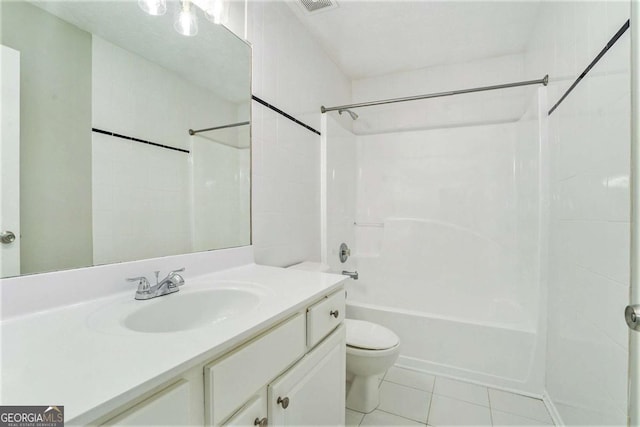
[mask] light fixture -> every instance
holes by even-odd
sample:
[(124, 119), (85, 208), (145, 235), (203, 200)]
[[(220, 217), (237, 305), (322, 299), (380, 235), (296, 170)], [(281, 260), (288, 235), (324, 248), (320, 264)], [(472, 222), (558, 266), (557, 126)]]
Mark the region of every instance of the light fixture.
[(174, 25), (175, 30), (179, 33), (186, 36), (194, 36), (198, 33), (197, 18), (195, 12), (192, 7), (191, 0), (181, 0), (179, 6)]
[(204, 8), (205, 16), (206, 18), (216, 24), (225, 24), (228, 19), (228, 2), (224, 0), (209, 0), (206, 8)]
[(157, 16), (164, 15), (166, 12), (167, 8), (166, 4), (166, 0), (138, 0), (138, 4), (141, 9), (148, 14), (153, 16)]

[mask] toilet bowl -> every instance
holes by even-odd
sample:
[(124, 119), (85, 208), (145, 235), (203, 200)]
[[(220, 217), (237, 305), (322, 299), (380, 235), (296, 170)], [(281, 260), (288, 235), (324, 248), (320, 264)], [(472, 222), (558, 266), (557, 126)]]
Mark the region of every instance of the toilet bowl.
[(347, 340), (346, 359), (346, 371), (354, 378), (348, 391), (346, 404), (347, 408), (360, 412), (369, 413), (379, 406), (379, 390), (378, 386), (379, 378), (388, 369), (392, 366), (399, 356), (400, 342), (396, 334), (381, 325), (361, 320), (345, 319)]
[[(346, 327), (346, 369), (348, 377), (353, 378), (347, 393), (346, 404), (347, 408), (360, 412), (369, 413), (376, 409), (379, 404), (379, 390), (378, 386), (379, 378), (392, 366), (399, 356), (400, 340), (394, 332), (380, 325), (366, 321), (345, 318), (344, 323)], [(313, 262), (304, 262), (288, 267), (292, 269), (322, 272), (330, 272), (330, 267), (325, 264)]]

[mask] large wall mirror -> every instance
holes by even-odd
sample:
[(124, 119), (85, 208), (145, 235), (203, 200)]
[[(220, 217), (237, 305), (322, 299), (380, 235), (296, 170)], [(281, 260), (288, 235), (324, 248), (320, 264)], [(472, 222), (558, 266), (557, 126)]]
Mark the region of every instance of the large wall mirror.
[[(198, 18), (198, 34), (186, 38), (174, 29), (176, 10), (182, 3), (168, 1), (166, 14), (154, 17), (144, 12), (135, 1), (0, 1), (1, 86), (0, 204), (0, 277), (6, 277), (239, 246), (250, 245), (250, 47), (223, 26), (205, 20), (201, 9), (191, 5)], [(190, 135), (189, 130), (211, 129)]]

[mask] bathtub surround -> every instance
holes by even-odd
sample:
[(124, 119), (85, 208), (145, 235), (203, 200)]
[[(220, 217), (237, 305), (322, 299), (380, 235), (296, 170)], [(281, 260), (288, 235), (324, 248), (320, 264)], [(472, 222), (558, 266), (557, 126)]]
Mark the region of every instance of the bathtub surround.
[[(546, 355), (546, 390), (548, 399), (562, 422), (568, 425), (626, 424), (627, 402), (628, 330), (621, 317), (629, 296), (629, 177), (630, 116), (629, 85), (630, 77), (629, 50), (630, 34), (626, 31), (550, 116), (550, 155), (551, 205), (548, 294), (548, 347)], [(526, 55), (526, 67), (533, 72), (544, 70), (553, 76), (549, 86), (549, 107), (556, 103), (629, 18), (629, 2), (590, 2), (570, 3), (550, 2), (543, 6)], [(583, 327), (572, 327), (579, 318)], [(551, 35), (552, 28), (563, 29)]]
[[(516, 88), (478, 94), (365, 108), (354, 125), (355, 135), (335, 125), (330, 116), (326, 126), (337, 136), (327, 135), (327, 262), (336, 267), (334, 240), (341, 235), (355, 239), (353, 262), (361, 280), (349, 283), (348, 316), (378, 322), (397, 332), (404, 343), (399, 363), (404, 366), (467, 379), (498, 387), (541, 396), (544, 389), (544, 322), (539, 321), (543, 301), (540, 280), (542, 225), (540, 148), (545, 138), (538, 120), (545, 88)], [(523, 80), (523, 55), (366, 79), (359, 88), (359, 98), (365, 100), (406, 96), (410, 83), (424, 75), (453, 74), (464, 69), (490, 70), (495, 64), (511, 65), (509, 80)], [(473, 72), (460, 87), (503, 83), (490, 79), (481, 85)], [(340, 160), (335, 153), (348, 154), (351, 146), (354, 154), (351, 162)], [(483, 95), (495, 110), (479, 108)], [(460, 113), (468, 104), (468, 96), (476, 109)], [(350, 185), (355, 198), (346, 195)], [(438, 110), (440, 101), (447, 105)]]

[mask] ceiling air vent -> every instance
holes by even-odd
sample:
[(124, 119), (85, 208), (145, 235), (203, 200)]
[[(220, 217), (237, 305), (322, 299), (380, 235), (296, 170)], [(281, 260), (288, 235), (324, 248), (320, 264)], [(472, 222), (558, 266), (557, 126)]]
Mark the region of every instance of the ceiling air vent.
[(300, 3), (306, 12), (311, 13), (333, 9), (338, 7), (338, 6), (335, 0), (300, 0)]

